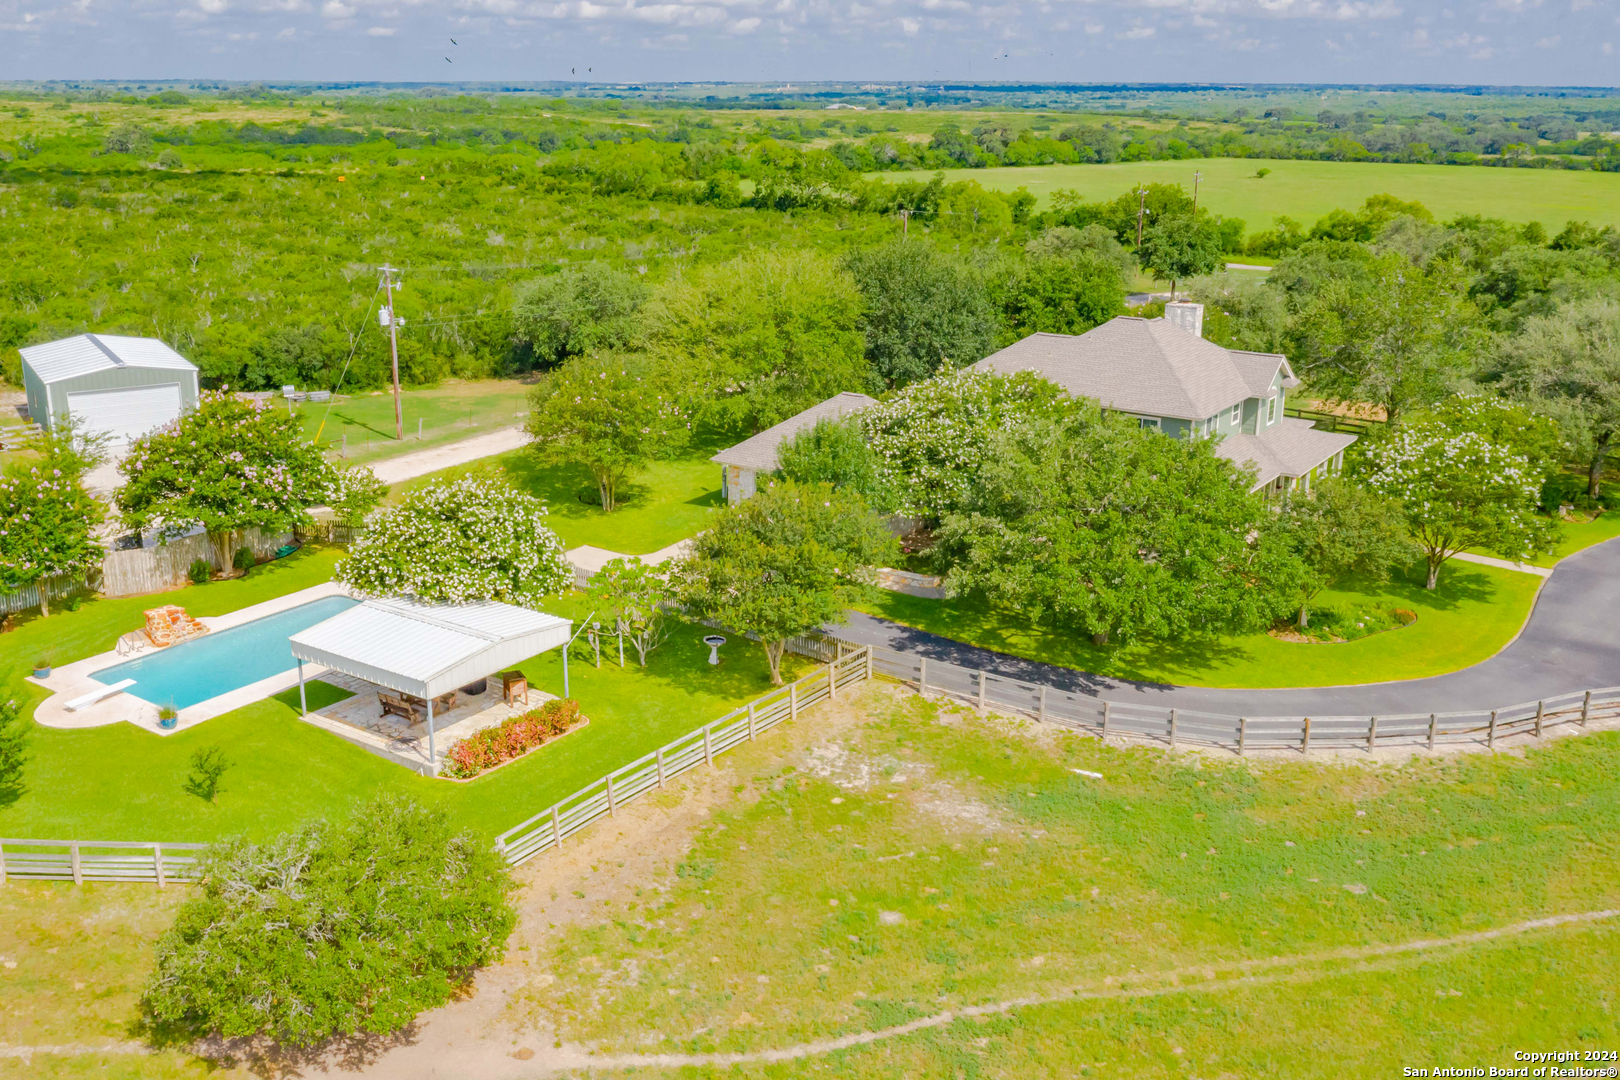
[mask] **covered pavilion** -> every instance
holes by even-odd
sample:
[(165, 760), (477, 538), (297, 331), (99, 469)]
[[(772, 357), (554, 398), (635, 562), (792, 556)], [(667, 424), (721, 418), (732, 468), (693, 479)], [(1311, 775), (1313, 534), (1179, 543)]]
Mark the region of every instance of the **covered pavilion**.
[(303, 664), (313, 663), (425, 701), (429, 744), (429, 762), (435, 766), (433, 699), (562, 645), (566, 678), (566, 646), (571, 637), (572, 620), (500, 602), (428, 603), (407, 597), (369, 599), (288, 639), (298, 665), (301, 712), (308, 713)]

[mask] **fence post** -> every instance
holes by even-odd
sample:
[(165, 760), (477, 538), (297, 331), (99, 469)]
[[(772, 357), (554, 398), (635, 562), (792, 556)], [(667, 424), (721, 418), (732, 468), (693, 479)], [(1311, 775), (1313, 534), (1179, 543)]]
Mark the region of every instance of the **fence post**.
[(6, 868), (3, 847), (3, 845), (0, 845), (0, 886), (6, 883)]
[(1428, 734), (1427, 749), (1433, 751), (1436, 743), (1437, 725), (1437, 714), (1431, 712)]
[(829, 701), (836, 701), (836, 671), (837, 659), (827, 665), (826, 669), (828, 685), (828, 691)]
[(80, 848), (78, 842), (70, 842), (70, 855), (73, 878), (75, 885), (83, 885)]
[(756, 709), (755, 702), (750, 701), (748, 708), (748, 736), (750, 741), (755, 740), (756, 728)]
[(1044, 685), (1040, 686), (1039, 701), (1038, 722), (1044, 723), (1046, 720), (1048, 687)]
[(919, 696), (926, 698), (927, 694), (926, 674), (927, 668), (927, 657), (920, 657), (919, 680)]
[(869, 681), (874, 677), (874, 665), (872, 647), (869, 645), (865, 647), (865, 678)]
[(1494, 740), (1496, 732), (1497, 720), (1497, 711), (1493, 710), (1490, 715), (1487, 746), (1489, 748), (1494, 746)]
[(982, 714), (985, 708), (986, 686), (986, 672), (981, 669), (978, 673), (977, 706), (978, 711)]
[(657, 768), (658, 786), (661, 790), (665, 785), (664, 748), (660, 748), (657, 752)]
[(1177, 729), (1177, 709), (1171, 708), (1169, 718), (1169, 745), (1171, 750), (1176, 749)]
[(1374, 748), (1377, 732), (1377, 726), (1378, 718), (1374, 716), (1370, 718), (1368, 739), (1367, 742), (1367, 749), (1370, 753)]
[(790, 685), (790, 720), (796, 720), (798, 711), (797, 690), (797, 681)]
[(1101, 733), (1101, 738), (1105, 740), (1108, 735), (1111, 707), (1111, 703), (1105, 700), (1103, 704), (1103, 711)]
[(712, 724), (703, 726), (703, 739), (705, 758), (708, 766), (713, 767), (713, 759), (711, 741), (711, 732)]
[(1303, 717), (1302, 753), (1307, 753), (1310, 746), (1310, 728), (1311, 722), (1309, 717)]
[(1582, 727), (1586, 726), (1588, 721), (1591, 696), (1591, 691), (1587, 690), (1584, 696), (1581, 714), (1580, 723)]
[(154, 867), (156, 882), (159, 888), (164, 888), (166, 884), (166, 876), (162, 853), (162, 843), (153, 843), (153, 849)]
[(606, 785), (608, 805), (610, 813), (610, 817), (616, 817), (616, 802), (613, 787), (613, 778), (611, 773), (606, 776)]
[(560, 818), (558, 807), (555, 803), (552, 808), (552, 820), (554, 836), (554, 845), (560, 848), (561, 841)]
[(1244, 717), (1240, 717), (1238, 731), (1239, 737), (1238, 754), (1243, 757), (1246, 753), (1246, 731), (1247, 719)]
[(1538, 701), (1534, 733), (1537, 738), (1541, 737), (1542, 733), (1544, 709), (1544, 700)]

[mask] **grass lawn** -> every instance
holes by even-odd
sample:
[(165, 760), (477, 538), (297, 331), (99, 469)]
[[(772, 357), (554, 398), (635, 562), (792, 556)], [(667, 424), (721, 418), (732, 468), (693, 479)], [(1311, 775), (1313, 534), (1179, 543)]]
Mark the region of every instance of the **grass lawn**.
[[(1600, 514), (1592, 521), (1574, 524), (1566, 522), (1560, 524), (1561, 538), (1552, 551), (1523, 560), (1531, 565), (1547, 568), (1554, 567), (1558, 561), (1577, 552), (1620, 536), (1620, 511), (1607, 511)], [(1484, 549), (1469, 549), (1475, 553), (1500, 557), (1494, 552)]]
[[(1334, 208), (1358, 209), (1370, 195), (1386, 193), (1423, 203), (1441, 221), (1460, 214), (1479, 214), (1519, 222), (1540, 221), (1553, 233), (1570, 220), (1585, 220), (1597, 225), (1620, 224), (1620, 176), (1612, 173), (1398, 164), (1216, 158), (1103, 165), (1069, 165), (953, 170), (946, 173), (948, 181), (973, 180), (990, 190), (1011, 191), (1023, 185), (1046, 207), (1055, 189), (1076, 189), (1089, 201), (1110, 201), (1139, 183), (1179, 183), (1190, 190), (1194, 170), (1204, 174), (1199, 187), (1200, 204), (1216, 214), (1243, 219), (1251, 233), (1270, 228), (1274, 217), (1285, 214), (1308, 227)], [(914, 179), (923, 174), (871, 174), (878, 178)], [(1272, 170), (1263, 180), (1253, 178), (1259, 166)]]
[(1517, 754), (1469, 755), (1392, 767), (1250, 762), (1100, 745), (1097, 740), (988, 720), (876, 686), (866, 692), (867, 724), (788, 762), (765, 746), (737, 760), (746, 793), (721, 804), (654, 887), (588, 897), (598, 914), (552, 934), (521, 999), (566, 1042), (635, 1053), (763, 1050), (879, 1029), (970, 1004), (1049, 996), (1061, 1000), (792, 1063), (684, 1070), (677, 1075), (901, 1077), (1019, 1076), (1324, 1077), (1399, 1075), (1402, 1064), (1513, 1065), (1512, 1051), (1538, 1046), (1606, 1050), (1620, 1044), (1620, 1023), (1610, 1003), (1620, 991), (1620, 925), (1606, 920), (1392, 956), (1330, 957), (1329, 952), (1467, 935), (1551, 915), (1620, 907), (1620, 733), (1570, 738)]
[[(623, 670), (611, 656), (596, 670), (579, 644), (570, 663), (570, 688), (591, 724), (514, 764), (467, 784), (423, 778), (297, 719), (296, 690), (252, 704), (175, 735), (161, 737), (124, 724), (70, 731), (33, 726), (27, 792), (11, 806), (0, 808), (0, 835), (13, 837), (204, 841), (235, 833), (265, 836), (385, 790), (403, 791), (425, 802), (446, 805), (465, 825), (490, 838), (601, 775), (719, 716), (770, 688), (762, 649), (739, 640), (726, 647), (722, 665), (710, 669), (700, 627), (679, 623), (666, 644), (653, 654), (644, 672), (629, 653)], [(216, 806), (183, 791), (192, 754), (212, 744), (222, 746), (233, 763)], [(561, 694), (561, 654), (552, 652), (521, 665), (535, 688)], [(548, 610), (582, 620), (589, 613), (577, 595), (547, 605)], [(790, 678), (809, 670), (809, 663), (790, 657), (784, 673)], [(50, 618), (65, 629), (94, 608), (77, 613)], [(83, 636), (109, 646), (113, 640), (100, 631)], [(44, 694), (29, 685), (30, 705)]]
[(723, 504), (720, 491), (721, 467), (707, 459), (715, 448), (706, 448), (682, 458), (655, 462), (623, 488), (618, 506), (609, 514), (584, 499), (596, 497), (595, 483), (584, 466), (547, 466), (530, 450), (519, 450), (419, 478), (394, 488), (390, 497), (396, 500), (413, 487), (434, 479), (478, 473), (499, 473), (520, 489), (548, 502), (551, 525), (569, 548), (587, 544), (626, 554), (647, 554), (703, 531), (711, 514)]
[(394, 398), (390, 389), (342, 397), (330, 404), (302, 404), (295, 406), (307, 435), (335, 455), (347, 436), (347, 461), (367, 463), (484, 434), (497, 429), (522, 424), (530, 386), (510, 379), (455, 382), (433, 388), (410, 389), (402, 392), (404, 440), (395, 442)]
[(1264, 688), (1326, 686), (1422, 678), (1464, 668), (1487, 658), (1507, 645), (1528, 617), (1541, 580), (1533, 575), (1452, 561), (1441, 570), (1439, 588), (1431, 593), (1416, 579), (1396, 579), (1385, 585), (1324, 592), (1314, 601), (1317, 608), (1375, 603), (1412, 610), (1419, 618), (1410, 626), (1341, 644), (1288, 643), (1262, 632), (1169, 643), (1143, 641), (1131, 645), (1093, 646), (1088, 637), (1070, 632), (1032, 628), (1015, 612), (968, 600), (930, 600), (885, 591), (861, 608), (869, 613), (956, 640), (1012, 655), (1111, 676), (1191, 686)]

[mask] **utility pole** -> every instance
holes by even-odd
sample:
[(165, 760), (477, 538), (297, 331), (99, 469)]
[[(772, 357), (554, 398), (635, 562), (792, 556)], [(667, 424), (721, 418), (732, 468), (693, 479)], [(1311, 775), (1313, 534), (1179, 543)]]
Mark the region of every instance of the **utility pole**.
[(1144, 187), (1135, 192), (1139, 195), (1139, 209), (1137, 217), (1137, 226), (1136, 244), (1139, 249), (1143, 240), (1143, 222), (1146, 215), (1151, 212), (1145, 207), (1145, 200), (1148, 190)]
[(912, 211), (907, 208), (902, 208), (899, 212), (902, 219), (903, 235), (903, 239), (908, 239), (908, 233), (909, 217)]
[(1196, 219), (1199, 183), (1202, 175), (1200, 171), (1195, 171), (1194, 176), (1193, 211), (1193, 215)]
[(387, 293), (386, 315), (389, 332), (392, 363), (392, 376), (396, 423), (396, 441), (403, 441), (403, 424), (399, 377), (399, 367), (397, 347), (397, 328), (398, 320), (395, 314), (393, 297), (394, 291), (397, 286), (393, 276), (398, 271), (385, 263), (379, 269), (383, 279), (382, 283)]

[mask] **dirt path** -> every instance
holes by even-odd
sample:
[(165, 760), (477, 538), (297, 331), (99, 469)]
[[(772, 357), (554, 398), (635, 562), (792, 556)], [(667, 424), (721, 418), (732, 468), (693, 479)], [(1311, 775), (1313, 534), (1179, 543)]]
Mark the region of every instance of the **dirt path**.
[(372, 470), (383, 483), (391, 485), (434, 472), (519, 448), (527, 444), (529, 437), (522, 427), (509, 427), (461, 441), (384, 460), (371, 465)]

